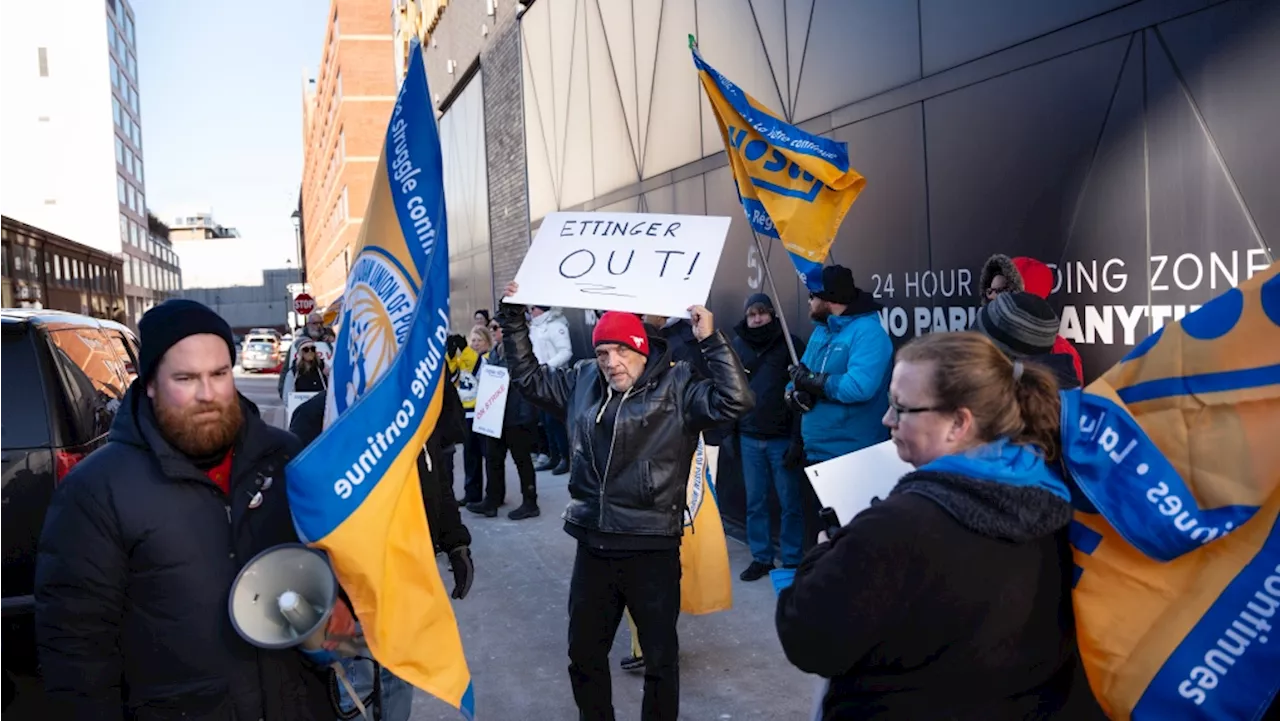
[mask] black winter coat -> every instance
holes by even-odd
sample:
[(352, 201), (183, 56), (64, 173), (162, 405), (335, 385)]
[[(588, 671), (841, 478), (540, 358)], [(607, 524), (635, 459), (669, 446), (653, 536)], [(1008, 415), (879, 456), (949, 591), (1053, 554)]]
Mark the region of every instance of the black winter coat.
[[(655, 329), (657, 336), (666, 342), (671, 363), (685, 362), (693, 369), (695, 379), (711, 378), (711, 371), (707, 360), (701, 352), (699, 343), (694, 335), (690, 319), (680, 319), (659, 329)], [(732, 424), (720, 424), (703, 432), (705, 443), (717, 446), (721, 445), (726, 435), (732, 431)]]
[[(124, 398), (105, 445), (76, 466), (54, 495), (40, 541), (35, 590), (37, 640), (47, 693), (57, 709), (56, 718), (79, 719), (295, 720), (333, 718), (325, 687), (326, 671), (311, 667), (296, 650), (260, 651), (242, 640), (230, 623), (228, 598), (232, 582), (244, 563), (267, 547), (298, 542), (288, 505), (283, 467), (301, 447), (294, 435), (265, 424), (251, 401), (239, 398), (245, 421), (234, 448), (229, 496), (162, 437), (142, 384), (136, 381)], [(263, 500), (253, 509), (249, 504), (258, 492)]]
[(566, 522), (583, 529), (611, 534), (678, 537), (682, 534), (688, 474), (700, 431), (732, 423), (753, 406), (745, 373), (723, 334), (718, 331), (697, 346), (707, 362), (710, 377), (699, 380), (686, 362), (671, 363), (665, 342), (651, 336), (651, 354), (642, 375), (616, 406), (611, 448), (594, 443), (597, 415), (613, 396), (594, 359), (580, 362), (571, 367), (553, 369), (537, 364), (521, 309), (504, 305), (500, 319), (503, 325), (505, 350), (515, 384), (533, 404), (566, 417), (571, 450), (569, 489), (571, 500), (564, 516)]
[(1072, 513), (1068, 503), (1039, 488), (1023, 488), (921, 470), (903, 478), (888, 499), (874, 504), (804, 557), (791, 587), (780, 592), (776, 613), (777, 633), (788, 659), (801, 670), (832, 679), (823, 704), (823, 721), (875, 719), (894, 720), (936, 719), (986, 721), (1103, 719), (1083, 676), (1076, 646), (1071, 598), (1072, 559), (1065, 532)]
[[(788, 371), (791, 361), (779, 320), (775, 319), (762, 328), (750, 329), (743, 320), (736, 327), (733, 345), (748, 375), (750, 387), (755, 397), (755, 407), (738, 421), (738, 432), (752, 438), (774, 438), (799, 436), (798, 418), (785, 403), (785, 392), (791, 376)], [(802, 356), (805, 348), (803, 341), (793, 335), (792, 339), (798, 356)]]

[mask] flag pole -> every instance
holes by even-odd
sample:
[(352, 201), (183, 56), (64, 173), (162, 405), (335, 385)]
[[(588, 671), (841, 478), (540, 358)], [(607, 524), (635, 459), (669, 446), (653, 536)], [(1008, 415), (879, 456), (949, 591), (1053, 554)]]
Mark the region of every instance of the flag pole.
[[(758, 234), (753, 227), (752, 232), (755, 244), (765, 271), (765, 275), (773, 298), (777, 302), (781, 300), (769, 265), (768, 259)], [(785, 342), (793, 365), (799, 365), (800, 361), (793, 343), (792, 336), (784, 312), (775, 304), (775, 312), (781, 323)]]
[[(781, 300), (768, 262), (768, 257), (761, 242), (758, 234), (752, 225), (753, 238), (764, 268), (767, 281), (775, 303)], [(776, 304), (774, 312), (781, 323), (785, 342), (793, 365), (799, 365), (800, 361), (795, 348), (790, 330), (784, 314)], [(696, 52), (698, 48), (696, 37), (692, 34), (688, 34), (688, 45), (691, 50)], [(739, 199), (741, 204), (741, 195)]]

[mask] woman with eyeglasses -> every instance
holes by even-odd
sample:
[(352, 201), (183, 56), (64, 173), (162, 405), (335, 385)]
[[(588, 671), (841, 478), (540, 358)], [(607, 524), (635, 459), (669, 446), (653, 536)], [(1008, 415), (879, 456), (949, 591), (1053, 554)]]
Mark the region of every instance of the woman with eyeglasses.
[(883, 418), (900, 457), (917, 469), (902, 478), (888, 497), (862, 512), (804, 557), (791, 586), (779, 594), (775, 625), (786, 655), (799, 669), (831, 679), (822, 703), (821, 719), (1074, 719), (1100, 716), (1079, 665), (1070, 595), (1073, 568), (1066, 534), (1072, 515), (1069, 491), (1054, 462), (1060, 452), (1058, 387), (1049, 370), (1010, 359), (985, 337), (968, 332), (931, 334), (915, 339), (899, 351), (892, 374), (889, 409)]

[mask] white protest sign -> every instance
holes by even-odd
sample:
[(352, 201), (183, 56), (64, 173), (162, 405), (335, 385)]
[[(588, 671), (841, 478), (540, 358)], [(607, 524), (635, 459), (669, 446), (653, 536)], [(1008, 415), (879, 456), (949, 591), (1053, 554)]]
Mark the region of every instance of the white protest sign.
[(559, 212), (547, 214), (515, 278), (520, 291), (509, 300), (516, 304), (614, 310), (689, 318), (688, 307), (706, 303), (730, 224), (728, 217), (619, 213)]
[(294, 413), (298, 407), (316, 395), (316, 392), (292, 392), (288, 394), (286, 410), (287, 419), (287, 423), (291, 423)]
[(886, 498), (902, 476), (915, 470), (913, 466), (901, 460), (892, 441), (891, 440), (805, 468), (811, 484), (823, 507), (833, 508), (841, 524), (846, 524), (862, 511), (869, 507), (873, 498)]
[(480, 370), (473, 428), (475, 432), (494, 438), (501, 438), (506, 404), (509, 387), (509, 371), (505, 368), (483, 364)]

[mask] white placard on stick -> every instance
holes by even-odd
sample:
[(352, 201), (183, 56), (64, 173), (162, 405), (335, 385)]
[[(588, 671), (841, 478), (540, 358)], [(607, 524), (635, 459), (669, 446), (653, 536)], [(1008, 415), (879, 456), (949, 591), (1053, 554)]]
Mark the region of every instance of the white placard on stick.
[(473, 428), (475, 432), (494, 438), (500, 438), (502, 434), (507, 395), (509, 391), (509, 373), (507, 369), (483, 363), (480, 370)]
[(515, 278), (520, 291), (508, 300), (520, 304), (615, 310), (688, 318), (688, 307), (706, 303), (730, 224), (728, 217), (653, 214), (559, 212), (547, 214)]
[(869, 507), (873, 498), (886, 498), (902, 476), (914, 470), (913, 466), (901, 460), (892, 441), (885, 442), (808, 467), (804, 469), (822, 506), (833, 508), (841, 525), (846, 524), (862, 511)]

